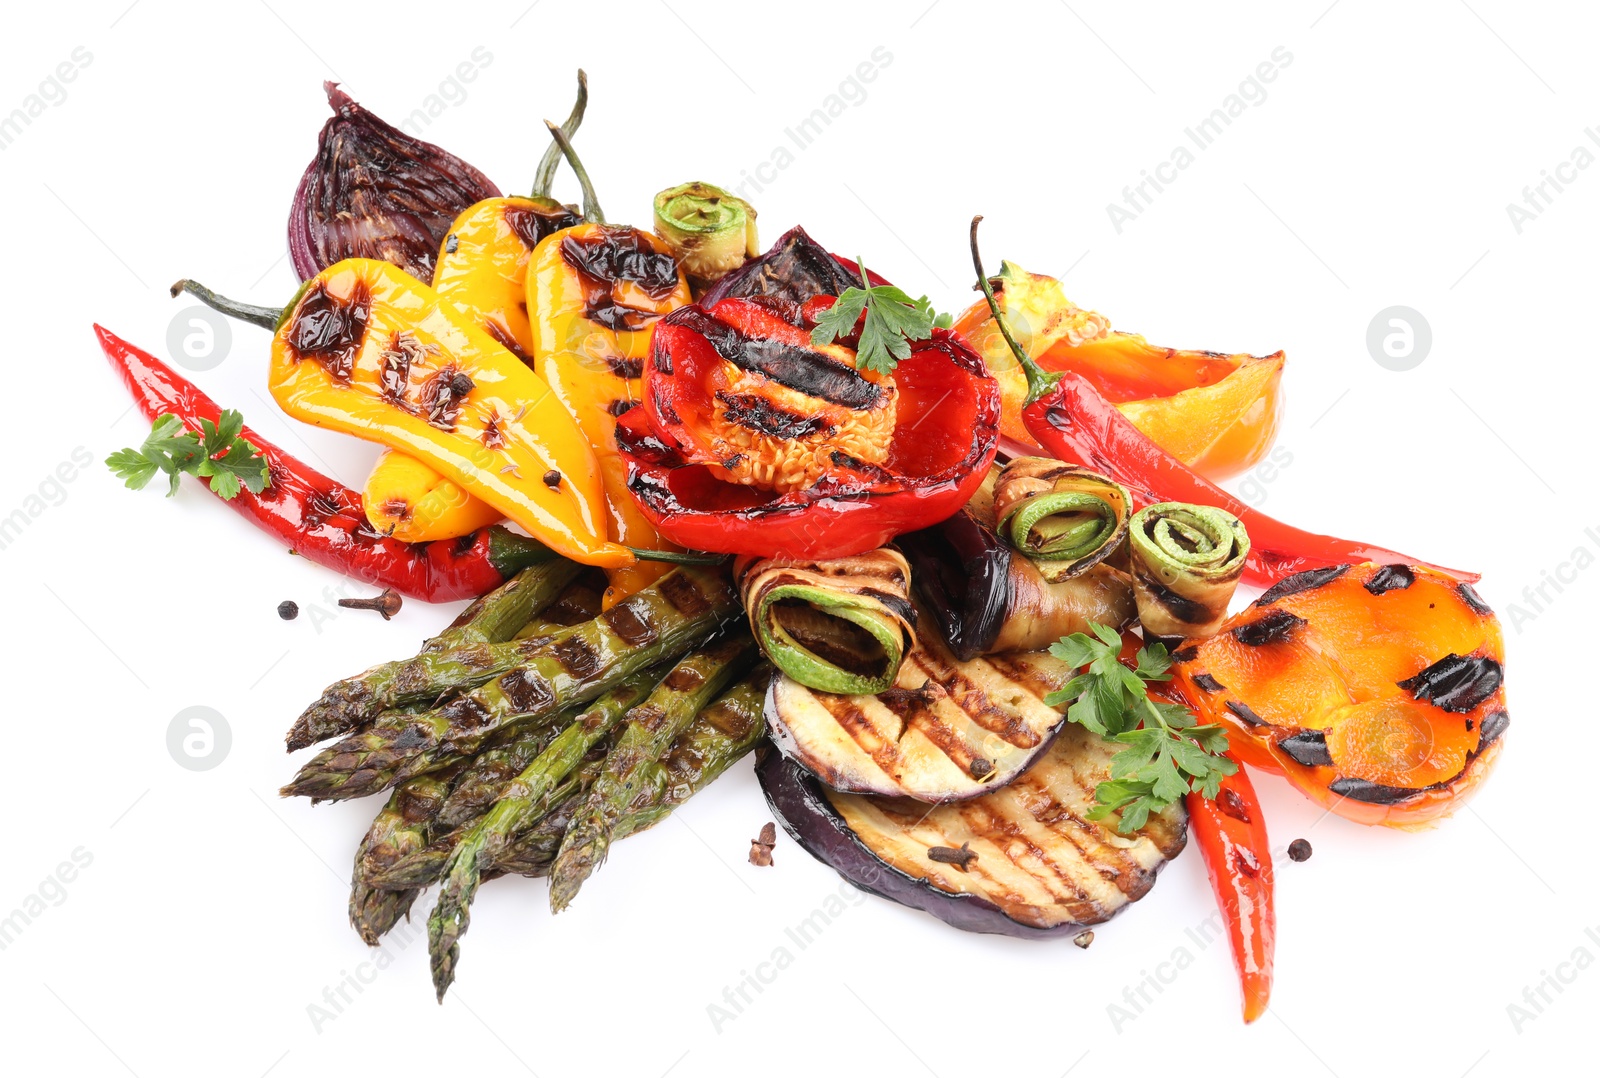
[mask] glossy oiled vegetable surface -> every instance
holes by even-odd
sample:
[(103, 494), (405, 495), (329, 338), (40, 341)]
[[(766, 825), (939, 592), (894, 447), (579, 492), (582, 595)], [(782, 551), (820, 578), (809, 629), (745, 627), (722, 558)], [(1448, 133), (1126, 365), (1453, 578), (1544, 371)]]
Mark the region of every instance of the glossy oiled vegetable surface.
[(1209, 640), (1175, 653), (1178, 683), (1205, 719), (1227, 725), (1235, 751), (1248, 763), (1284, 773), (1303, 792), (1336, 813), (1363, 823), (1418, 824), (1449, 813), (1489, 771), (1508, 723), (1503, 682), (1504, 649), (1499, 622), (1471, 587), (1418, 566), (1365, 564), (1303, 573), (1281, 582)]

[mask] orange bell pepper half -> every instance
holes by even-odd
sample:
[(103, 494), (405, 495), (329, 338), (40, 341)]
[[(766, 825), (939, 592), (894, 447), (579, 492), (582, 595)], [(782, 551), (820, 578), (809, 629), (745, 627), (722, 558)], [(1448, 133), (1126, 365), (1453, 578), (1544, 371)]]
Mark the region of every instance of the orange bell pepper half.
[(1175, 682), (1202, 720), (1226, 727), (1232, 750), (1244, 763), (1284, 775), (1297, 789), (1332, 812), (1359, 823), (1415, 828), (1453, 812), (1481, 783), (1497, 758), (1509, 720), (1505, 703), (1503, 638), (1498, 620), (1472, 587), (1420, 566), (1367, 564), (1311, 570), (1286, 578), (1229, 621), (1217, 635), (1174, 652)]
[[(1281, 412), (1280, 387), (1284, 358), (1281, 352), (1262, 357), (1156, 347), (1137, 334), (1112, 331), (1105, 317), (1072, 304), (1055, 278), (1029, 273), (1007, 261), (992, 283), (1019, 344), (1047, 371), (1072, 371), (1083, 376), (1145, 435), (1188, 466), (1212, 481), (1235, 475), (1258, 464), (1275, 440)], [(1027, 393), (1026, 379), (992, 319), (985, 301), (980, 300), (962, 314), (953, 327), (983, 356), (1002, 388), (1002, 435), (1036, 452), (1039, 448), (1019, 418)]]

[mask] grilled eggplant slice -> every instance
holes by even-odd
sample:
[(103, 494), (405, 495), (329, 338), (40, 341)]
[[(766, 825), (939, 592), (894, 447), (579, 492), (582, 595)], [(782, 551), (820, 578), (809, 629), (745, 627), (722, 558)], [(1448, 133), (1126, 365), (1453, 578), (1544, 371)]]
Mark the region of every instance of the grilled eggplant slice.
[(803, 847), (861, 889), (933, 915), (959, 929), (1028, 938), (1078, 934), (1084, 926), (1102, 923), (1149, 891), (1163, 865), (1181, 852), (1187, 841), (1187, 817), (1179, 803), (1152, 817), (1140, 831), (1123, 837), (1110, 825), (1087, 821), (1096, 785), (1110, 776), (1110, 760), (1117, 748), (1074, 724), (1064, 729), (1045, 753), (1013, 783), (974, 800), (932, 808), (908, 799), (856, 795), (830, 790), (793, 761), (768, 748), (758, 762), (757, 774), (771, 807), (787, 831)]
[(766, 708), (769, 732), (779, 749), (833, 788), (847, 792), (909, 797), (927, 804), (972, 799), (1009, 782), (1046, 748), (1064, 721), (1063, 713), (1043, 699), (1071, 679), (1071, 668), (1042, 650), (959, 662), (923, 618), (919, 630), (900, 667), (893, 687), (877, 695), (818, 692), (781, 673), (769, 689)]

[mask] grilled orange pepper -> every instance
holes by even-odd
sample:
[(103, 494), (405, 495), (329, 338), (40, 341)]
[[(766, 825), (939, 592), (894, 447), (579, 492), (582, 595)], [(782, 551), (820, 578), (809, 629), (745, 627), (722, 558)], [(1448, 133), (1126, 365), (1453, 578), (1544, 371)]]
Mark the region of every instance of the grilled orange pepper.
[(633, 563), (628, 548), (608, 541), (605, 502), (594, 451), (548, 385), (480, 329), (466, 321), (432, 289), (385, 262), (353, 258), (331, 266), (307, 282), (282, 319), (273, 342), (269, 385), (277, 402), (294, 417), (381, 443), (418, 459), (515, 522), (553, 550), (584, 563), (614, 569)]
[[(1072, 371), (1082, 375), (1148, 437), (1197, 472), (1213, 480), (1240, 473), (1260, 462), (1276, 436), (1280, 413), (1279, 387), (1284, 359), (1282, 352), (1263, 357), (1152, 347), (1141, 335), (1112, 331), (1107, 319), (1068, 301), (1058, 280), (1026, 272), (1012, 263), (1003, 263), (1001, 274), (992, 281), (1009, 323), (1023, 348), (1047, 371)], [(1026, 379), (992, 319), (986, 302), (980, 300), (961, 315), (954, 327), (982, 355), (1002, 387), (1003, 435), (1036, 452), (1038, 447), (1021, 422), (1021, 406), (1027, 395)]]
[[(690, 302), (689, 288), (662, 240), (642, 230), (595, 221), (557, 232), (538, 244), (527, 273), (527, 305), (533, 316), (534, 367), (588, 437), (596, 453), (609, 511), (609, 534), (614, 541), (639, 549), (675, 549), (658, 535), (627, 489), (627, 470), (614, 441), (616, 418), (641, 400), (641, 378), (654, 322), (661, 316)], [(609, 572), (605, 607), (648, 585), (671, 567), (659, 562), (641, 561)]]
[(1471, 586), (1421, 566), (1368, 564), (1309, 570), (1284, 579), (1207, 640), (1174, 651), (1176, 683), (1204, 721), (1220, 723), (1228, 730), (1231, 748), (1246, 763), (1285, 775), (1303, 794), (1337, 814), (1357, 822), (1411, 828), (1451, 813), (1485, 779), (1499, 751), (1508, 722), (1503, 681), (1504, 644), (1498, 619)]
[[(532, 331), (526, 303), (526, 269), (533, 249), (546, 235), (581, 222), (576, 210), (554, 200), (549, 194), (560, 157), (559, 147), (553, 144), (538, 166), (532, 196), (492, 197), (470, 206), (456, 218), (442, 242), (434, 267), (433, 290), (532, 369)], [(497, 511), (419, 461), (391, 451), (378, 458), (364, 491), (369, 521), (380, 531), (406, 541), (422, 542), (465, 535), (500, 518)], [(586, 75), (578, 71), (578, 99), (562, 130), (570, 137), (580, 125), (587, 102)]]

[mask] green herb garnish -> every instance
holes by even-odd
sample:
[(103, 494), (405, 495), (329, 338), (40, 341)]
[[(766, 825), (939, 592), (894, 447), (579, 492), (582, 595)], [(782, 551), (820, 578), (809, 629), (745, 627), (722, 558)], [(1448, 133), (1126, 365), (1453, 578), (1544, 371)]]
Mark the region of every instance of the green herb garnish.
[(1126, 746), (1111, 759), (1111, 778), (1095, 788), (1097, 806), (1087, 814), (1091, 820), (1118, 818), (1118, 831), (1126, 835), (1143, 827), (1152, 812), (1159, 813), (1192, 790), (1215, 799), (1223, 777), (1236, 773), (1238, 764), (1224, 755), (1229, 745), (1224, 729), (1214, 724), (1200, 725), (1185, 706), (1150, 699), (1146, 683), (1169, 680), (1170, 656), (1159, 642), (1140, 647), (1133, 670), (1118, 660), (1122, 644), (1120, 633), (1106, 626), (1090, 623), (1094, 636), (1076, 632), (1051, 645), (1050, 653), (1080, 671), (1065, 686), (1045, 698), (1053, 707), (1070, 702), (1067, 718), (1106, 739)]
[(200, 418), (201, 434), (186, 429), (182, 420), (171, 414), (163, 414), (154, 421), (150, 434), (139, 449), (122, 449), (110, 455), (105, 463), (131, 489), (142, 489), (160, 472), (170, 478), (168, 497), (176, 493), (182, 473), (209, 479), (212, 492), (227, 501), (235, 498), (242, 486), (259, 495), (270, 483), (270, 468), (260, 449), (241, 436), (243, 424), (241, 413), (230, 409), (222, 411), (216, 424)]
[(857, 348), (858, 367), (886, 374), (892, 372), (899, 361), (908, 358), (911, 352), (910, 342), (929, 338), (934, 327), (947, 328), (952, 323), (951, 315), (935, 313), (926, 295), (915, 299), (894, 285), (871, 285), (864, 262), (857, 258), (863, 287), (846, 289), (832, 306), (820, 316), (811, 336), (812, 344), (825, 344), (852, 334), (863, 311), (867, 313)]

